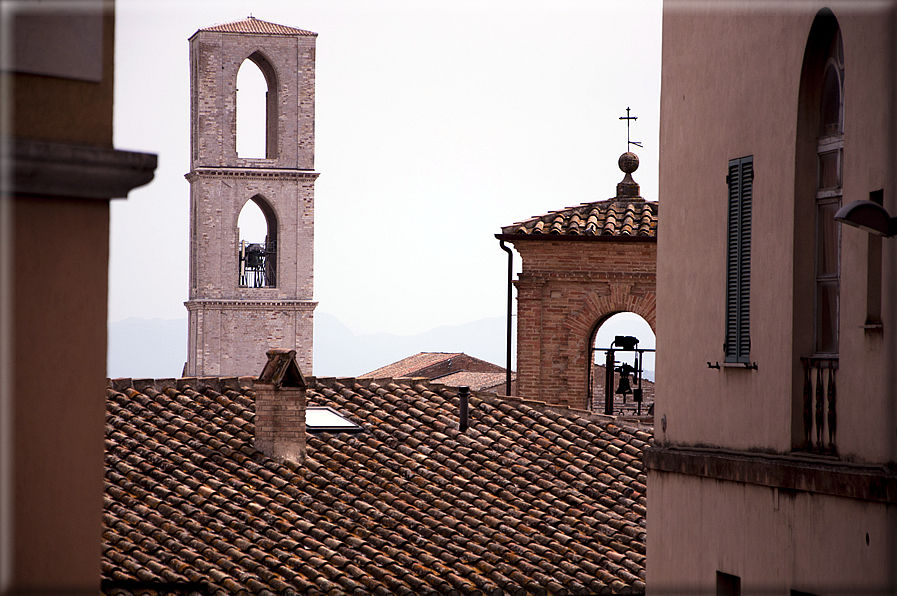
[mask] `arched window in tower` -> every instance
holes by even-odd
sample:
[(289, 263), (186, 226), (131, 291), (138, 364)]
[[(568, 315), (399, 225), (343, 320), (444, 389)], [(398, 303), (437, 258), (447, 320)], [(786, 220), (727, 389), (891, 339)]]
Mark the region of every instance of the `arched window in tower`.
[(270, 205), (261, 196), (256, 196), (246, 202), (241, 211), (238, 220), (238, 246), (239, 286), (246, 288), (276, 287), (277, 225), (276, 218)]
[(618, 312), (598, 322), (592, 332), (589, 365), (588, 403), (591, 410), (608, 414), (646, 414), (654, 404), (655, 334), (646, 320), (634, 312)]
[(260, 53), (256, 52), (243, 61), (238, 71), (236, 83), (236, 138), (235, 142), (238, 158), (276, 158), (277, 122), (277, 90), (276, 79), (273, 68), (270, 64)]

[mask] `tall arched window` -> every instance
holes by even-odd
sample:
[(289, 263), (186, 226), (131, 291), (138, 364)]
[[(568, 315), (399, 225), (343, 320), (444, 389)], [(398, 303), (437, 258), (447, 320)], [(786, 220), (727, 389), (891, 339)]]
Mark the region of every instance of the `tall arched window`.
[(244, 60), (238, 71), (236, 84), (236, 137), (235, 144), (238, 157), (245, 158), (275, 158), (277, 151), (277, 135), (278, 119), (277, 84), (274, 69), (263, 55), (257, 52)]
[(815, 316), (814, 333), (816, 354), (837, 354), (839, 345), (838, 332), (840, 282), (840, 228), (833, 219), (841, 204), (842, 190), (843, 134), (843, 52), (840, 34), (837, 30), (828, 49), (821, 86), (817, 146), (815, 261)]
[(238, 241), (239, 286), (249, 288), (275, 287), (277, 266), (277, 224), (276, 217), (270, 205), (261, 196), (256, 196), (246, 202), (241, 211), (238, 220)]
[(792, 384), (792, 445), (797, 449), (836, 453), (837, 403), (835, 379), (839, 360), (840, 278), (840, 228), (833, 219), (842, 202), (842, 176), (844, 124), (844, 53), (838, 21), (830, 9), (823, 9), (818, 12), (809, 32), (801, 73), (796, 142), (794, 217), (793, 318), (794, 374)]

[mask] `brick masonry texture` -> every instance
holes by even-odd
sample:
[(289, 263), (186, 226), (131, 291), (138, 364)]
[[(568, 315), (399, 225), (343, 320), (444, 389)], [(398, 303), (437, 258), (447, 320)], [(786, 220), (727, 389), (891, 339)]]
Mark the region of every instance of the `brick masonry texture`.
[(154, 594), (453, 595), (644, 594), (646, 479), (641, 457), (652, 435), (611, 418), (525, 400), (475, 393), (470, 399), (470, 429), (458, 431), (458, 400), (454, 390), (418, 379), (306, 379), (308, 405), (330, 406), (363, 428), (360, 434), (308, 433), (305, 461), (300, 465), (270, 458), (254, 447), (257, 396), (252, 378), (115, 379), (107, 390), (106, 462), (102, 575), (104, 593), (124, 596), (151, 588)]
[(517, 379), (519, 395), (584, 409), (588, 395), (588, 358), (590, 343), (597, 327), (608, 317), (619, 312), (635, 312), (655, 328), (656, 291), (656, 242), (591, 242), (533, 241), (523, 239), (513, 242), (523, 261), (523, 269), (516, 282), (518, 326), (517, 345)]
[(587, 203), (552, 212), (504, 227), (497, 237), (512, 243), (522, 259), (522, 270), (515, 283), (517, 290), (517, 395), (580, 408), (587, 408), (590, 346), (596, 330), (608, 317), (621, 312), (632, 312), (641, 316), (655, 330), (656, 288), (656, 248), (658, 204), (638, 197), (638, 185), (633, 186), (634, 195)]
[[(251, 19), (200, 30), (190, 38), (191, 90), (191, 165), (187, 178), (190, 183), (190, 270), (188, 312), (188, 359), (184, 373), (198, 376), (256, 374), (262, 368), (267, 347), (295, 348), (300, 367), (312, 373), (313, 336), (314, 198), (314, 131), (315, 33)], [(265, 74), (269, 87), (268, 156), (262, 159), (239, 158), (236, 152), (236, 76), (245, 59), (252, 59)], [(268, 216), (269, 238), (276, 238), (276, 287), (239, 288), (238, 220), (242, 207), (253, 199)]]

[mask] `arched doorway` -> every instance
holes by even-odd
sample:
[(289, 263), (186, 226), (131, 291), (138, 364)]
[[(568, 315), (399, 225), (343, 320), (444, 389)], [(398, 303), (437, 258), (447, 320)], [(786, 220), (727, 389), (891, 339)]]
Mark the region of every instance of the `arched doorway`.
[[(603, 319), (594, 326), (590, 342), (590, 356), (588, 360), (588, 409), (609, 414), (646, 414), (653, 406), (656, 338), (651, 326), (644, 318), (633, 312), (618, 312)], [(607, 400), (608, 393), (612, 399)]]

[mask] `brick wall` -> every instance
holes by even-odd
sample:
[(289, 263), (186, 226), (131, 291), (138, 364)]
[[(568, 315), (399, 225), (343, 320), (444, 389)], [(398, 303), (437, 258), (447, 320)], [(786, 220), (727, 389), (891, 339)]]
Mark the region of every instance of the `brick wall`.
[(524, 236), (512, 241), (523, 262), (522, 271), (517, 280), (517, 372), (518, 396), (578, 408), (585, 408), (588, 392), (588, 358), (590, 343), (597, 326), (611, 315), (621, 312), (633, 312), (643, 317), (655, 330), (656, 276), (656, 243), (653, 238), (642, 241), (599, 239), (583, 241), (544, 240), (540, 237)]
[[(305, 373), (312, 374), (314, 230), (314, 131), (315, 37), (308, 36), (240, 34), (199, 30), (190, 40), (191, 80), (191, 168), (187, 178), (190, 183), (190, 242), (187, 376), (256, 375), (264, 365), (264, 353), (270, 348), (296, 349), (298, 363)], [(269, 150), (266, 159), (238, 158), (236, 151), (236, 76), (245, 59), (252, 59), (267, 76), (269, 100), (276, 111), (269, 119)], [(248, 200), (264, 203), (272, 216), (277, 245), (275, 287), (239, 288), (238, 217)]]

